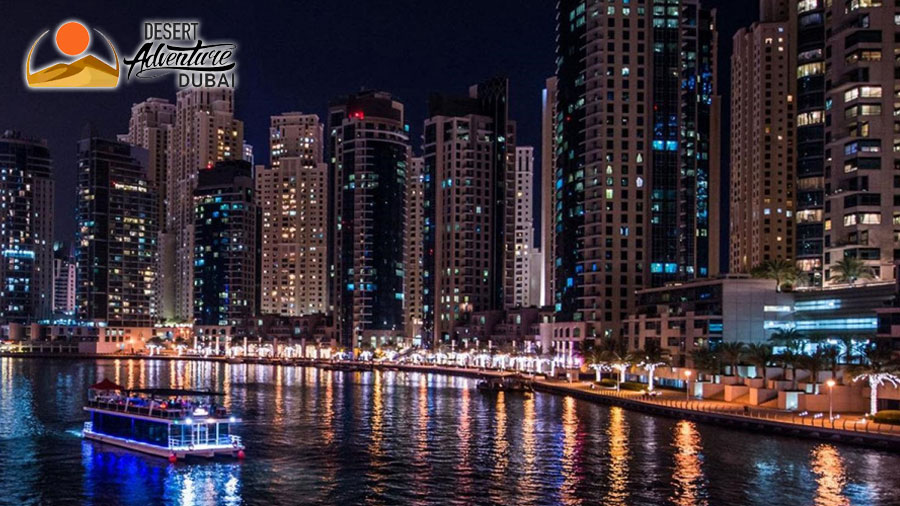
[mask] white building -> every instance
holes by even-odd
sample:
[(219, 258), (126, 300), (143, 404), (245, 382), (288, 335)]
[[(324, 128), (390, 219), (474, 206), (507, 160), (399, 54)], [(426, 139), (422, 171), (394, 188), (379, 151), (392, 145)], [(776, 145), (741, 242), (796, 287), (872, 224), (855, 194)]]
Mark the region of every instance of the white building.
[(516, 146), (515, 173), (515, 234), (514, 285), (514, 307), (526, 307), (532, 305), (532, 287), (531, 278), (539, 273), (532, 273), (532, 263), (531, 256), (534, 245), (533, 201), (533, 182), (534, 148), (529, 146)]

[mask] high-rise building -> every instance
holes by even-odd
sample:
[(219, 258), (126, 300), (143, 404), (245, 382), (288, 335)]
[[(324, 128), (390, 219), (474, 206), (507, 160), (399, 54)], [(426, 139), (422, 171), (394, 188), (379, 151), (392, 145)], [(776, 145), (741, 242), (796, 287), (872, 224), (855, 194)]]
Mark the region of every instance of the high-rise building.
[[(863, 260), (877, 280), (895, 280), (895, 263), (900, 256), (900, 178), (895, 175), (900, 168), (900, 159), (896, 155), (900, 150), (900, 129), (896, 62), (897, 54), (897, 11), (895, 3), (877, 1), (825, 2), (825, 62), (802, 62), (798, 62), (798, 75), (825, 72), (824, 151), (825, 168), (824, 193), (824, 284), (836, 284), (834, 265), (847, 257)], [(822, 2), (810, 0), (798, 3), (799, 25), (815, 15), (810, 14)], [(803, 116), (802, 112), (798, 117), (798, 126)]]
[(175, 109), (175, 123), (170, 139), (167, 185), (167, 228), (174, 236), (175, 269), (174, 304), (175, 319), (189, 322), (194, 317), (193, 246), (194, 207), (193, 196), (200, 170), (211, 168), (219, 161), (243, 159), (243, 122), (234, 119), (234, 90), (227, 88), (189, 88), (178, 91)]
[(747, 29), (740, 30), (733, 36), (734, 48), (731, 60), (731, 133), (730, 272), (746, 273), (764, 261), (780, 259), (793, 261), (795, 248), (795, 168), (796, 152), (794, 123), (795, 119), (796, 80), (794, 76), (795, 45), (785, 2), (781, 2), (783, 9), (775, 9), (772, 0), (762, 0), (761, 6), (762, 19)]
[(156, 219), (159, 229), (156, 285), (154, 292), (156, 299), (155, 304), (160, 320), (172, 320), (175, 316), (175, 264), (174, 235), (166, 227), (168, 183), (169, 141), (175, 121), (175, 106), (167, 100), (158, 98), (150, 98), (132, 106), (128, 133), (119, 136), (119, 140), (147, 150), (147, 177), (157, 198), (157, 207), (158, 215)]
[(341, 342), (355, 347), (361, 345), (376, 346), (403, 338), (405, 334), (404, 309), (404, 272), (406, 178), (410, 155), (408, 127), (404, 119), (404, 106), (387, 93), (368, 91), (341, 98), (333, 102), (329, 109), (329, 149), (334, 180), (333, 206), (335, 323)]
[(515, 151), (515, 189), (514, 204), (515, 208), (514, 247), (515, 252), (514, 263), (514, 280), (513, 307), (527, 307), (531, 305), (531, 278), (540, 274), (532, 271), (531, 255), (535, 252), (534, 243), (533, 194), (534, 148), (530, 146), (516, 146)]
[(270, 136), (270, 167), (262, 167), (256, 175), (257, 201), (261, 211), (261, 313), (288, 316), (297, 316), (327, 312), (327, 256), (328, 240), (326, 226), (328, 204), (327, 185), (327, 166), (323, 160), (323, 126), (317, 115), (291, 112), (271, 117)]
[(406, 225), (405, 278), (405, 293), (404, 298), (406, 317), (406, 336), (411, 339), (414, 345), (422, 345), (422, 327), (424, 319), (424, 297), (425, 293), (424, 278), (424, 242), (423, 238), (424, 224), (424, 159), (420, 157), (412, 157), (410, 163), (407, 173), (407, 183), (405, 221)]
[(470, 87), (467, 97), (436, 95), (431, 96), (429, 118), (425, 120), (424, 155), (424, 249), (425, 257), (424, 334), (427, 341), (443, 342), (453, 339), (456, 327), (467, 322), (474, 311), (500, 310), (515, 307), (515, 154), (515, 123), (508, 118), (508, 81), (504, 78), (494, 78)]
[(541, 288), (540, 306), (550, 306), (554, 305), (555, 259), (554, 251), (556, 224), (556, 190), (555, 186), (556, 174), (557, 129), (561, 124), (556, 121), (557, 89), (558, 79), (554, 76), (547, 79), (542, 95), (542, 131), (541, 164), (541, 246), (543, 261)]
[(252, 145), (244, 141), (242, 151), (242, 160), (249, 162), (251, 166), (255, 166), (255, 158), (253, 145)]
[(245, 326), (256, 314), (257, 284), (257, 210), (254, 192), (253, 169), (245, 160), (218, 161), (212, 168), (201, 170), (198, 175), (198, 183), (194, 193), (194, 296), (194, 324), (202, 326)]
[(54, 210), (54, 185), (52, 177), (52, 162), (46, 141), (27, 138), (15, 131), (5, 131), (0, 137), (0, 207), (4, 210), (0, 214), (0, 323), (24, 323), (50, 317), (52, 310), (53, 258), (52, 241)]
[(76, 279), (77, 275), (74, 244), (66, 242), (53, 242), (53, 288), (52, 295), (53, 317), (70, 317), (75, 316), (76, 300)]
[(826, 111), (825, 88), (825, 19), (824, 0), (799, 0), (790, 2), (791, 21), (790, 26), (795, 54), (796, 78), (796, 193), (795, 256), (799, 269), (807, 275), (809, 285), (818, 286), (822, 285), (825, 196), (825, 117)]
[(556, 135), (554, 246), (556, 322), (549, 331), (566, 346), (586, 337), (618, 337), (627, 315), (634, 310), (634, 291), (645, 286), (714, 275), (718, 273), (718, 131), (718, 98), (716, 94), (716, 32), (714, 12), (701, 8), (697, 0), (654, 0), (646, 4), (587, 3), (577, 0), (561, 0), (557, 5), (557, 78), (554, 128)]
[(156, 270), (158, 226), (156, 222), (158, 200), (148, 176), (146, 150), (121, 142), (99, 138), (93, 133), (77, 143), (77, 234), (76, 257), (77, 266), (76, 313), (80, 320), (106, 324), (111, 327), (151, 327), (157, 315), (154, 293)]

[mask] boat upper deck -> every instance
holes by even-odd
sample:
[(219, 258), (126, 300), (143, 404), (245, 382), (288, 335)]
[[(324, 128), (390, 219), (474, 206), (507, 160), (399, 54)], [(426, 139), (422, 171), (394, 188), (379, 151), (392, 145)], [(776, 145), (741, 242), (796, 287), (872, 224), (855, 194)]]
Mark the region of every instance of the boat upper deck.
[(197, 391), (165, 389), (145, 389), (120, 392), (100, 391), (90, 395), (84, 410), (99, 410), (160, 419), (168, 421), (175, 421), (195, 418), (212, 423), (221, 422), (235, 423), (236, 419), (229, 416), (225, 407), (204, 398), (222, 395), (216, 393)]

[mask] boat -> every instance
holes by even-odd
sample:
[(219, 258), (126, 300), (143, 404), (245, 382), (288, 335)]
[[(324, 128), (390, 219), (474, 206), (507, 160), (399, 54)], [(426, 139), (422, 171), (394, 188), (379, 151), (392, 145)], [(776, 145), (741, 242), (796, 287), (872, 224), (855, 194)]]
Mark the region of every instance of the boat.
[(242, 421), (238, 418), (228, 413), (224, 407), (213, 402), (223, 393), (199, 390), (173, 389), (126, 389), (106, 379), (88, 388), (88, 402), (83, 409), (90, 414), (91, 419), (84, 423), (83, 438), (169, 459), (172, 463), (191, 457), (212, 458), (222, 456), (243, 459), (245, 449), (240, 437), (232, 432), (232, 426)]
[(533, 392), (533, 386), (531, 382), (515, 376), (505, 376), (501, 377), (485, 377), (476, 384), (476, 389), (484, 393), (489, 393), (502, 391), (507, 392), (524, 392), (526, 393)]

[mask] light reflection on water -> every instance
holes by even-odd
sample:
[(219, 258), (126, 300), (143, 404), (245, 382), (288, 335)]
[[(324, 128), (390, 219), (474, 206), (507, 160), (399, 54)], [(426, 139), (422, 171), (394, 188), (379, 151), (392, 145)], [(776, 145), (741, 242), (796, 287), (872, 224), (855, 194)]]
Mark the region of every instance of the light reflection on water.
[[(497, 393), (485, 395), (475, 391), (473, 379), (401, 372), (340, 373), (313, 369), (200, 362), (109, 360), (95, 361), (0, 359), (0, 499), (16, 504), (51, 504), (66, 501), (89, 504), (407, 504), (600, 504), (620, 505), (813, 504), (824, 506), (895, 504), (900, 455), (834, 444), (766, 436), (639, 414), (544, 394)], [(239, 430), (248, 447), (248, 460), (169, 465), (167, 461), (88, 442), (76, 437), (86, 414), (81, 410), (87, 386), (105, 377), (136, 387), (214, 388), (225, 392), (224, 402), (246, 420)]]

